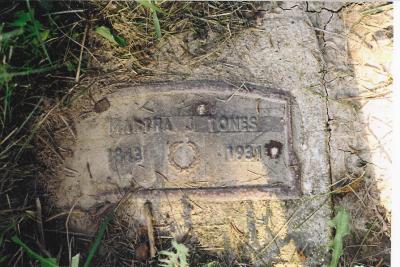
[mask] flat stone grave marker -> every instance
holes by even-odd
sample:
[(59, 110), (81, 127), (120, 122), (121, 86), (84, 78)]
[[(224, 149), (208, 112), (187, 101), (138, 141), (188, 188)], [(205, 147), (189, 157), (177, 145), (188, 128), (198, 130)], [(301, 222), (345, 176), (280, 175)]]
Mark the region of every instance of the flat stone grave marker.
[(68, 160), (68, 167), (80, 173), (80, 183), (83, 193), (87, 195), (101, 195), (106, 198), (120, 191), (134, 191), (137, 196), (148, 198), (163, 196), (178, 197), (188, 194), (191, 198), (216, 199), (239, 199), (295, 198), (300, 195), (300, 187), (299, 166), (292, 147), (291, 110), (291, 98), (289, 93), (247, 85), (246, 90), (221, 82), (200, 81), (182, 82), (150, 83), (121, 90), (106, 97), (110, 108), (78, 122), (76, 127), (79, 134), (79, 142), (72, 158)]
[(278, 13), (269, 13), (260, 27), (261, 31), (246, 30), (238, 38), (227, 43), (204, 63), (196, 65), (184, 60), (186, 49), (179, 50), (182, 46), (178, 37), (171, 36), (171, 42), (161, 47), (156, 56), (155, 65), (150, 68), (160, 74), (152, 78), (160, 80), (176, 80), (168, 82), (141, 83), (107, 93), (116, 87), (95, 88), (96, 105), (86, 98), (77, 104), (76, 113), (80, 115), (83, 107), (85, 117), (74, 116), (73, 123), (76, 139), (64, 146), (72, 152), (70, 157), (66, 155), (56, 195), (57, 206), (80, 212), (70, 218), (79, 230), (85, 231), (92, 222), (91, 215), (99, 205), (103, 207), (110, 203), (120, 203), (118, 217), (133, 231), (146, 224), (144, 203), (151, 202), (154, 229), (159, 238), (172, 238), (183, 242), (189, 238), (195, 242), (197, 247), (212, 254), (224, 251), (248, 259), (257, 267), (272, 264), (295, 264), (299, 266), (325, 266), (329, 257), (329, 246), (332, 232), (328, 222), (331, 217), (330, 185), (329, 140), (326, 89), (323, 84), (323, 73), (322, 55), (316, 33), (307, 16), (301, 9), (294, 8)]

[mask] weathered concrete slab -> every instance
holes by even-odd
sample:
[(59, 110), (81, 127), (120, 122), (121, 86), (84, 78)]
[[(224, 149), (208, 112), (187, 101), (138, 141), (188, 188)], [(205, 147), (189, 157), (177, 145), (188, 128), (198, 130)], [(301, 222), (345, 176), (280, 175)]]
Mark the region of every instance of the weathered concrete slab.
[[(330, 183), (328, 152), (327, 111), (326, 92), (322, 82), (323, 74), (322, 55), (313, 26), (305, 12), (298, 6), (287, 10), (278, 9), (271, 13), (267, 12), (261, 25), (255, 29), (248, 30), (234, 40), (202, 57), (191, 59), (186, 58), (183, 39), (170, 39), (169, 44), (161, 48), (153, 70), (163, 77), (170, 79), (179, 79), (179, 77), (217, 79), (240, 85), (247, 82), (255, 83), (289, 92), (295, 100), (292, 119), (293, 127), (293, 145), (301, 166), (301, 186), (304, 196), (300, 200), (282, 201), (278, 200), (222, 203), (218, 202), (209, 203), (189, 200), (180, 203), (174, 202), (154, 203), (154, 210), (162, 232), (167, 232), (176, 237), (188, 235), (195, 237), (201, 245), (214, 251), (224, 248), (229, 251), (234, 251), (236, 255), (245, 255), (256, 264), (292, 264), (314, 266), (326, 264), (329, 247), (330, 233), (328, 221), (331, 216), (330, 198), (323, 194), (328, 192)], [(141, 207), (132, 199), (131, 207)], [(177, 58), (179, 62), (172, 62), (167, 58)], [(134, 211), (130, 216), (136, 216)]]
[[(155, 65), (151, 67), (161, 80), (223, 80), (225, 85), (210, 89), (207, 83), (201, 84), (189, 94), (179, 95), (179, 88), (169, 88), (170, 93), (155, 94), (157, 87), (141, 86), (106, 95), (111, 107), (102, 113), (90, 113), (84, 121), (76, 120), (77, 140), (73, 148), (74, 156), (67, 159), (65, 165), (75, 170), (64, 175), (58, 196), (60, 206), (70, 207), (75, 203), (84, 209), (105, 201), (115, 202), (123, 198), (121, 217), (132, 225), (143, 222), (143, 203), (148, 199), (152, 202), (156, 231), (162, 236), (194, 240), (202, 248), (215, 252), (225, 249), (238, 257), (244, 256), (256, 264), (292, 264), (314, 266), (326, 264), (330, 238), (329, 220), (332, 212), (329, 199), (330, 171), (328, 155), (328, 111), (323, 76), (322, 54), (313, 25), (300, 5), (267, 12), (263, 21), (257, 28), (249, 29), (209, 54), (194, 58), (187, 55), (185, 36), (173, 36), (161, 44)], [(181, 192), (205, 185), (214, 188), (239, 186), (262, 186), (270, 191), (265, 198), (256, 200), (249, 194), (239, 200), (233, 197), (197, 199), (193, 191)], [(179, 115), (190, 115), (200, 119), (209, 113), (217, 119), (217, 125), (201, 122), (192, 124), (188, 121), (174, 119)], [(278, 101), (269, 88), (274, 88), (291, 97), (290, 102)], [(147, 193), (178, 189), (179, 194), (170, 194), (163, 198)], [(131, 120), (134, 115), (139, 118), (139, 126), (131, 126), (123, 120)], [(247, 124), (237, 125), (234, 116), (247, 117)], [(229, 134), (222, 130), (228, 128), (248, 130)], [(254, 116), (266, 118), (261, 125), (252, 122)], [(243, 151), (249, 144), (254, 145), (247, 159)], [(259, 144), (263, 158), (254, 161)], [(300, 177), (292, 167), (298, 164), (291, 152), (298, 158)], [(229, 125), (228, 119), (220, 121), (222, 114), (233, 116)], [(202, 131), (184, 131), (187, 125), (191, 130), (196, 124)], [(275, 159), (280, 147), (272, 140), (282, 144), (282, 155)], [(250, 180), (257, 177), (259, 172), (263, 179)], [(175, 126), (179, 131), (168, 133)], [(171, 118), (157, 120), (154, 116)], [(257, 84), (256, 90), (247, 84)], [(127, 189), (134, 194), (126, 196)], [(165, 144), (166, 135), (171, 143)], [(253, 130), (258, 130), (261, 140)], [(291, 115), (287, 115), (290, 105)], [(157, 190), (149, 191), (154, 186)]]
[[(345, 207), (350, 214), (352, 219), (351, 223), (354, 236), (365, 236), (369, 231), (371, 222), (379, 229), (379, 234), (368, 235), (358, 253), (359, 260), (370, 255), (369, 264), (372, 265), (379, 261), (389, 262), (390, 250), (390, 217), (391, 175), (392, 113), (392, 78), (390, 72), (392, 57), (391, 53), (393, 42), (393, 27), (392, 6), (387, 3), (373, 3), (363, 6), (356, 6), (347, 8), (340, 14), (321, 11), (319, 27), (326, 30), (323, 36), (326, 74), (324, 79), (328, 97), (329, 122), (331, 131), (329, 145), (330, 150), (332, 179), (334, 183), (343, 185), (352, 181), (355, 185), (349, 193), (335, 198), (336, 204)], [(382, 6), (382, 13), (371, 15), (365, 15), (366, 10), (372, 10), (378, 6)], [(346, 242), (348, 247), (361, 243), (355, 238)], [(376, 250), (369, 244), (374, 244), (380, 247), (382, 252), (379, 256), (375, 256)], [(352, 258), (355, 252), (349, 249), (347, 257)]]

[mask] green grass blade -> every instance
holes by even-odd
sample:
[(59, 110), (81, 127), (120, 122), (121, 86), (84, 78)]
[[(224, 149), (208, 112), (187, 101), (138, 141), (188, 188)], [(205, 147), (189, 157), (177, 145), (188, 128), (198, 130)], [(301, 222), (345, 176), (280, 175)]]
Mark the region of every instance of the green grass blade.
[(47, 72), (55, 69), (60, 67), (60, 65), (51, 65), (53, 66), (39, 68), (35, 69), (31, 69), (23, 71), (11, 72), (0, 72), (0, 80), (13, 78), (17, 76), (24, 76), (41, 73)]
[(88, 255), (84, 264), (84, 267), (89, 267), (93, 259), (104, 236), (108, 223), (112, 220), (114, 213), (112, 210), (103, 221), (100, 226), (99, 229), (99, 230), (93, 243), (89, 251)]
[(136, 0), (139, 4), (149, 9), (153, 12), (157, 12), (165, 14), (165, 12), (161, 9), (155, 5), (149, 0)]
[(32, 22), (36, 37), (37, 41), (39, 42), (41, 47), (43, 51), (46, 56), (46, 57), (49, 62), (51, 66), (52, 64), (52, 62), (49, 55), (47, 50), (42, 39), (42, 36), (39, 31), (35, 22), (35, 19), (32, 14), (34, 13), (29, 11), (33, 10), (31, 9), (29, 0), (26, 0), (27, 4), (27, 5), (29, 12), (28, 11), (30, 18), (31, 22)]
[(113, 43), (117, 45), (118, 45), (118, 43), (115, 39), (109, 28), (105, 26), (100, 26), (95, 29), (95, 32), (104, 38)]
[(73, 257), (72, 258), (71, 264), (70, 267), (79, 267), (80, 254), (79, 253), (77, 254)]
[(161, 39), (162, 35), (161, 37), (161, 29), (158, 17), (156, 12), (154, 10), (152, 13), (153, 23), (155, 28), (157, 39)]
[(138, 3), (143, 6), (147, 8), (151, 11), (152, 15), (153, 24), (155, 29), (157, 39), (161, 39), (162, 35), (161, 34), (161, 30), (160, 23), (158, 17), (157, 12), (165, 14), (165, 12), (154, 4), (152, 1), (153, 0), (137, 0)]
[(27, 253), (29, 257), (38, 261), (42, 267), (59, 267), (59, 266), (54, 258), (45, 258), (35, 252), (26, 245), (23, 241), (18, 238), (19, 237), (15, 235), (11, 237), (11, 240), (18, 245)]
[(0, 33), (0, 42), (4, 42), (7, 41), (12, 38), (20, 35), (25, 31), (21, 28), (20, 29), (14, 30), (8, 32), (2, 33)]
[(95, 29), (95, 32), (101, 36), (114, 44), (124, 47), (126, 46), (126, 40), (122, 37), (112, 33), (110, 29), (108, 27), (104, 26), (100, 26)]

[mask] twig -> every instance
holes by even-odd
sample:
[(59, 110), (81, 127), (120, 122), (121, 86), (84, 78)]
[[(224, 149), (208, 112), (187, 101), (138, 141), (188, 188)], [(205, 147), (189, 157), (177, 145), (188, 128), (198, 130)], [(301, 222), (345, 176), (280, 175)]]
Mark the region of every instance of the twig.
[[(63, 35), (64, 36), (70, 40), (74, 43), (80, 46), (81, 46), (81, 44), (73, 39), (73, 38), (68, 35), (63, 31), (62, 30), (55, 22), (52, 18), (51, 16), (48, 16), (49, 19), (52, 24), (54, 24), (54, 25)], [(83, 47), (99, 64), (100, 62), (94, 55), (87, 47)]]
[(43, 14), (42, 16), (58, 15), (62, 14), (77, 13), (79, 12), (82, 13), (86, 10), (82, 9), (78, 9), (76, 10), (68, 10), (60, 11), (49, 13)]
[(91, 171), (89, 162), (87, 162), (86, 165), (89, 175), (90, 179), (93, 179), (92, 172)]
[(36, 220), (38, 228), (39, 236), (39, 242), (43, 249), (46, 249), (44, 234), (43, 228), (42, 213), (42, 208), (41, 203), (39, 198), (36, 198)]
[(372, 224), (370, 228), (369, 228), (360, 245), (360, 246), (356, 252), (352, 260), (350, 265), (348, 266), (353, 266), (353, 264), (354, 264), (361, 249), (367, 239), (367, 238), (372, 230), (373, 226), (374, 227), (377, 220), (378, 219), (375, 219)]
[(72, 258), (71, 243), (69, 237), (69, 227), (68, 227), (70, 216), (79, 200), (78, 198), (72, 206), (68, 214), (65, 224), (66, 229), (66, 233), (68, 249), (69, 262), (71, 265)]
[(151, 258), (154, 258), (156, 255), (156, 250), (154, 234), (153, 219), (151, 208), (151, 204), (148, 200), (144, 205), (144, 212), (146, 223), (147, 230), (148, 234), (149, 244), (150, 250), (150, 254)]
[(39, 135), (38, 134), (38, 139), (43, 142), (46, 146), (48, 146), (51, 151), (60, 158), (61, 162), (62, 160), (63, 162), (64, 158), (56, 149), (57, 148), (55, 148), (47, 142), (44, 138)]
[(60, 118), (66, 126), (69, 131), (74, 139), (76, 140), (77, 138), (72, 129), (68, 123), (62, 115), (59, 115)]
[(77, 214), (78, 215), (82, 213), (78, 211), (69, 212), (69, 211), (67, 212), (63, 212), (53, 215), (53, 216), (46, 219), (45, 222), (48, 222), (58, 218), (59, 217), (71, 214), (75, 214), (73, 215)]
[(77, 70), (75, 80), (77, 82), (79, 82), (81, 66), (82, 59), (83, 55), (83, 51), (87, 34), (89, 26), (89, 23), (87, 23), (84, 31), (84, 35), (82, 41), (82, 42), (80, 50), (79, 61)]

